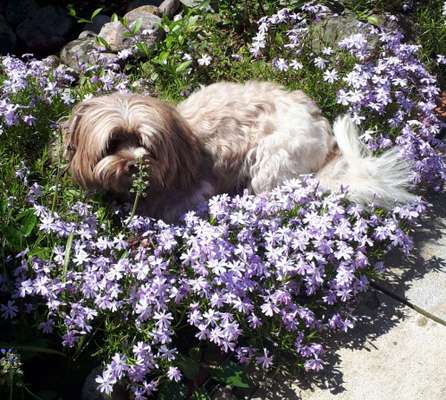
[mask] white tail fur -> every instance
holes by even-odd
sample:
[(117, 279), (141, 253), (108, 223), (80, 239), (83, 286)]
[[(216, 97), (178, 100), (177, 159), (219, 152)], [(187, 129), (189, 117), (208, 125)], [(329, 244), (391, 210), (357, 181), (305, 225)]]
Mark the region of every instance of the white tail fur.
[(382, 207), (389, 208), (397, 202), (408, 202), (416, 197), (407, 191), (410, 184), (410, 167), (396, 149), (389, 150), (379, 156), (372, 156), (369, 150), (360, 142), (357, 128), (349, 116), (345, 115), (336, 120), (333, 127), (334, 133), (341, 155), (329, 162), (319, 171), (317, 175), (323, 187), (332, 191), (337, 191), (341, 185), (347, 186), (349, 190), (349, 198), (355, 201), (366, 204), (371, 202)]

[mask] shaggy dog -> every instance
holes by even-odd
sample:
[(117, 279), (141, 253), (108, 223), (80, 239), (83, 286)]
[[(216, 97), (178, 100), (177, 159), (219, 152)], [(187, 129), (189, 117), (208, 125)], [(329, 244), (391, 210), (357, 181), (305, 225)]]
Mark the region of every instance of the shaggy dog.
[(154, 98), (116, 93), (83, 101), (74, 108), (64, 139), (66, 156), (72, 176), (86, 189), (108, 191), (130, 200), (132, 178), (140, 163), (147, 165), (150, 171), (150, 183), (147, 194), (138, 212), (171, 221), (218, 193), (236, 193), (245, 187), (254, 194), (270, 191), (288, 179), (304, 174), (315, 174), (324, 189), (338, 190), (341, 184), (349, 187), (349, 198), (362, 203), (374, 202), (383, 207), (414, 198), (407, 190), (410, 169), (395, 149), (373, 158), (359, 140), (357, 129), (349, 117), (345, 116), (337, 119), (332, 130), (330, 125), (314, 102), (301, 91), (288, 91), (274, 83), (253, 81), (243, 84), (223, 82), (204, 87), (175, 107)]

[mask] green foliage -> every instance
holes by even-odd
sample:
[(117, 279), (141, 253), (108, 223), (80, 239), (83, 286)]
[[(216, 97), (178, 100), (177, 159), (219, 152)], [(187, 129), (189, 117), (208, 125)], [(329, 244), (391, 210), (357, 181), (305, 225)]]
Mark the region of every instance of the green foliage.
[(211, 370), (211, 374), (214, 379), (222, 383), (226, 386), (241, 388), (249, 388), (249, 384), (247, 382), (248, 379), (244, 370), (240, 365), (230, 360), (226, 365)]

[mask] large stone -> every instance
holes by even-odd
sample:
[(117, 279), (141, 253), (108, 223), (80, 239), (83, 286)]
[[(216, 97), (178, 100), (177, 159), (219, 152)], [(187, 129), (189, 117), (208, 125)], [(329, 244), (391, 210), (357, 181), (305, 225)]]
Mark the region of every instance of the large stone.
[(39, 8), (35, 0), (8, 0), (5, 9), (5, 16), (8, 22), (13, 26), (17, 25), (29, 17), (36, 13)]
[(147, 26), (154, 23), (151, 17), (154, 15), (157, 16), (159, 15), (159, 11), (158, 7), (151, 5), (143, 5), (128, 12), (124, 15), (124, 19), (126, 19), (129, 24), (136, 22), (137, 20), (141, 20), (144, 25)]
[(169, 18), (171, 18), (175, 16), (179, 9), (181, 5), (180, 1), (178, 0), (164, 0), (159, 7), (160, 14)]
[(130, 30), (136, 24), (140, 24), (140, 28), (137, 34), (144, 34), (144, 40), (147, 46), (152, 46), (163, 36), (160, 28), (161, 18), (153, 13), (158, 11), (158, 9), (151, 6), (142, 6), (126, 14), (123, 19), (127, 21), (128, 26), (126, 28), (121, 22), (110, 22), (105, 24), (98, 35), (106, 41), (110, 50), (114, 52), (117, 52), (132, 45), (133, 39)]
[(0, 54), (4, 55), (13, 52), (15, 48), (16, 42), (16, 36), (4, 17), (0, 14)]
[(161, 5), (162, 1), (163, 0), (134, 0), (129, 3), (127, 7), (127, 11), (129, 11), (133, 10), (142, 6), (146, 6), (146, 5), (158, 7)]
[(102, 27), (107, 23), (110, 22), (110, 17), (106, 15), (102, 14), (99, 14), (95, 16), (91, 22), (85, 25), (84, 30), (93, 32), (97, 34), (101, 31)]
[[(355, 15), (351, 13), (345, 13), (341, 15), (333, 15), (312, 24), (310, 31), (313, 49), (318, 52), (322, 50), (325, 47), (337, 47), (338, 42), (347, 37), (359, 33), (364, 34), (367, 38), (368, 43), (372, 48), (376, 45), (379, 39), (377, 34), (371, 35), (368, 26), (357, 19)], [(374, 15), (373, 18), (380, 24), (384, 24), (390, 27), (390, 22), (385, 20), (384, 16)]]
[(189, 7), (196, 7), (200, 5), (203, 1), (204, 0), (180, 0), (180, 1), (184, 6)]
[(92, 53), (96, 52), (96, 40), (95, 36), (91, 35), (92, 36), (85, 36), (79, 39), (74, 40), (66, 44), (63, 48), (60, 53), (60, 58), (62, 63), (67, 65), (74, 69), (75, 71), (79, 71), (82, 65), (85, 65), (90, 63), (92, 59)]
[(34, 14), (30, 16), (18, 25), (16, 32), (18, 37), (26, 44), (28, 48), (37, 53), (54, 51), (59, 48), (65, 41), (73, 25), (73, 20), (68, 15), (66, 10), (61, 7), (46, 6), (40, 9)]

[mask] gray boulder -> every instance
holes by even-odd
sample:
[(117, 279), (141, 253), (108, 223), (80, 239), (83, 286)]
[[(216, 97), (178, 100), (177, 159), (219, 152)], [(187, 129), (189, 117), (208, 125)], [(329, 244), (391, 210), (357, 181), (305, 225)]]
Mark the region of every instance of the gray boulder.
[(34, 52), (51, 52), (58, 48), (65, 42), (65, 38), (70, 31), (73, 25), (73, 21), (64, 9), (60, 7), (47, 6), (40, 9), (34, 14), (30, 16), (18, 25), (16, 32), (18, 37)]
[(96, 51), (96, 40), (95, 36), (85, 36), (81, 38), (74, 40), (66, 44), (63, 48), (60, 53), (60, 59), (62, 63), (67, 65), (72, 68), (76, 71), (80, 71), (81, 65), (89, 64), (91, 60), (92, 56)]
[(16, 36), (4, 17), (0, 14), (0, 54), (6, 54), (11, 53), (14, 51), (16, 43)]
[(94, 32), (89, 30), (84, 30), (78, 35), (78, 39), (85, 39), (83, 38), (91, 37), (96, 38), (97, 36), (98, 35)]
[[(313, 24), (310, 31), (312, 46), (315, 51), (319, 51), (326, 46), (332, 47), (336, 47), (338, 42), (347, 37), (359, 33), (364, 34), (367, 38), (368, 44), (371, 48), (375, 47), (379, 40), (378, 35), (376, 34), (371, 34), (367, 25), (359, 21), (354, 14), (348, 12), (341, 15), (334, 15)], [(395, 28), (395, 23), (386, 19), (383, 15), (371, 15), (369, 19), (379, 26), (384, 26), (390, 28)]]
[(163, 1), (161, 0), (134, 0), (129, 3), (127, 7), (127, 11), (130, 11), (137, 8), (141, 6), (149, 5), (152, 6), (159, 7)]
[(6, 19), (12, 26), (16, 26), (24, 20), (36, 13), (39, 8), (35, 0), (10, 0), (6, 2), (5, 9), (5, 15)]
[(124, 20), (128, 22), (128, 27), (125, 27), (121, 22), (110, 22), (105, 24), (98, 35), (107, 42), (110, 51), (117, 52), (132, 45), (133, 41), (132, 36), (129, 31), (134, 24), (140, 24), (140, 28), (137, 34), (144, 33), (144, 40), (147, 46), (151, 46), (162, 37), (162, 32), (160, 28), (161, 18), (153, 12), (158, 12), (157, 8), (150, 6), (142, 6), (131, 11), (124, 16)]
[(184, 6), (191, 7), (195, 7), (200, 5), (203, 1), (204, 0), (180, 0), (180, 1)]
[(159, 7), (160, 14), (163, 16), (168, 16), (166, 17), (171, 18), (175, 16), (181, 5), (180, 1), (178, 0), (164, 0)]

